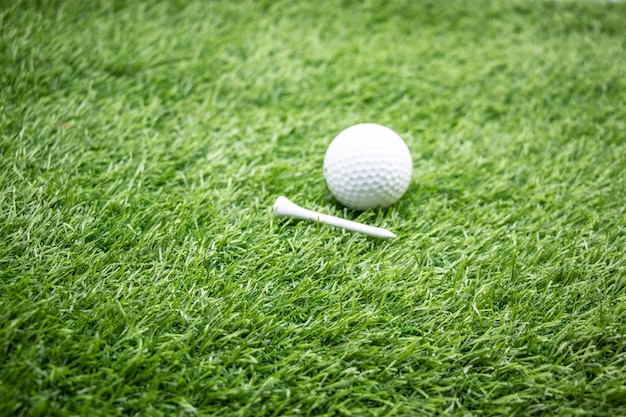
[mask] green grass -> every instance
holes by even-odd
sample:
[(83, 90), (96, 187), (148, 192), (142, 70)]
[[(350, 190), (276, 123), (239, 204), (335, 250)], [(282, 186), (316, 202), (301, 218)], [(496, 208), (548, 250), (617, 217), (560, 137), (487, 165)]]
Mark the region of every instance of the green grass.
[[(546, 415), (613, 416), (626, 414), (626, 4), (596, 1), (418, 1), (315, 2), (145, 1), (17, 1), (0, 3), (0, 415), (174, 415), (259, 416)], [(325, 148), (338, 131), (362, 121), (389, 125), (405, 139), (414, 157), (414, 177), (407, 195), (390, 209), (359, 213), (343, 209), (328, 195), (321, 170)], [(391, 229), (400, 237), (384, 242), (316, 224), (273, 219), (269, 207), (281, 193), (310, 208)]]

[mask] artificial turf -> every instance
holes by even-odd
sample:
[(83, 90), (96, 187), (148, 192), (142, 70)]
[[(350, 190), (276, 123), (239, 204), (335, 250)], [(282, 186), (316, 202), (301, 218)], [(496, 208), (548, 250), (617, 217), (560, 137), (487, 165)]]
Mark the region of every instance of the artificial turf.
[[(0, 415), (201, 415), (234, 416), (571, 415), (618, 416), (626, 413), (626, 3), (586, 1), (281, 1), (15, 1), (0, 3)], [(338, 132), (361, 121), (388, 125), (403, 137), (413, 153), (414, 175), (407, 195), (392, 208), (358, 213), (341, 208), (327, 192), (321, 169), (325, 148)], [(310, 208), (391, 229), (399, 238), (383, 241), (315, 224), (273, 218), (269, 206), (282, 194)]]

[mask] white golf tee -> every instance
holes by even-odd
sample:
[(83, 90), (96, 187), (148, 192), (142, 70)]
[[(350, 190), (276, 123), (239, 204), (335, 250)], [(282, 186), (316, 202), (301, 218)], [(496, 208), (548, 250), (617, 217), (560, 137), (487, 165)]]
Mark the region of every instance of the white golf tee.
[(284, 196), (279, 196), (274, 204), (273, 209), (275, 215), (281, 217), (291, 217), (304, 220), (309, 220), (326, 224), (348, 230), (362, 233), (371, 236), (388, 239), (397, 237), (394, 233), (382, 228), (367, 225), (333, 216), (327, 215), (303, 208), (294, 203)]

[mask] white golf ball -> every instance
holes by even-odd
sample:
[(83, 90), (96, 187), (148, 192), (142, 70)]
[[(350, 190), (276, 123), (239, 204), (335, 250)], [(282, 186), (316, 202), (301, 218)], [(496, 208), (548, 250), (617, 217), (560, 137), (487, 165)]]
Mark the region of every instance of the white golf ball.
[(383, 208), (392, 205), (401, 198), (409, 186), (412, 174), (412, 160), (410, 152), (406, 144), (400, 136), (389, 128), (376, 124), (358, 124), (346, 129), (333, 139), (326, 152), (324, 160), (324, 176), (331, 194), (344, 206), (357, 210), (379, 207)]

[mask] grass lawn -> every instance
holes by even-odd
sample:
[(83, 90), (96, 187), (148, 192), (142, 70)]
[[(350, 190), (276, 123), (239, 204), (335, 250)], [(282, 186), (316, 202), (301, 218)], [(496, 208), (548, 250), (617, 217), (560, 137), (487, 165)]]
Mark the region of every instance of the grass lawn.
[[(229, 1), (17, 0), (0, 4), (0, 416), (114, 416), (133, 415), (298, 416), (511, 415), (626, 416), (626, 3), (597, 1), (343, 1)], [(413, 154), (413, 180), (405, 197), (389, 209), (355, 212), (342, 208), (329, 195), (322, 174), (323, 153), (334, 136), (347, 127), (364, 121), (388, 125), (404, 138)], [(317, 224), (273, 218), (270, 207), (279, 194), (309, 208), (390, 229), (399, 237), (386, 242)]]

